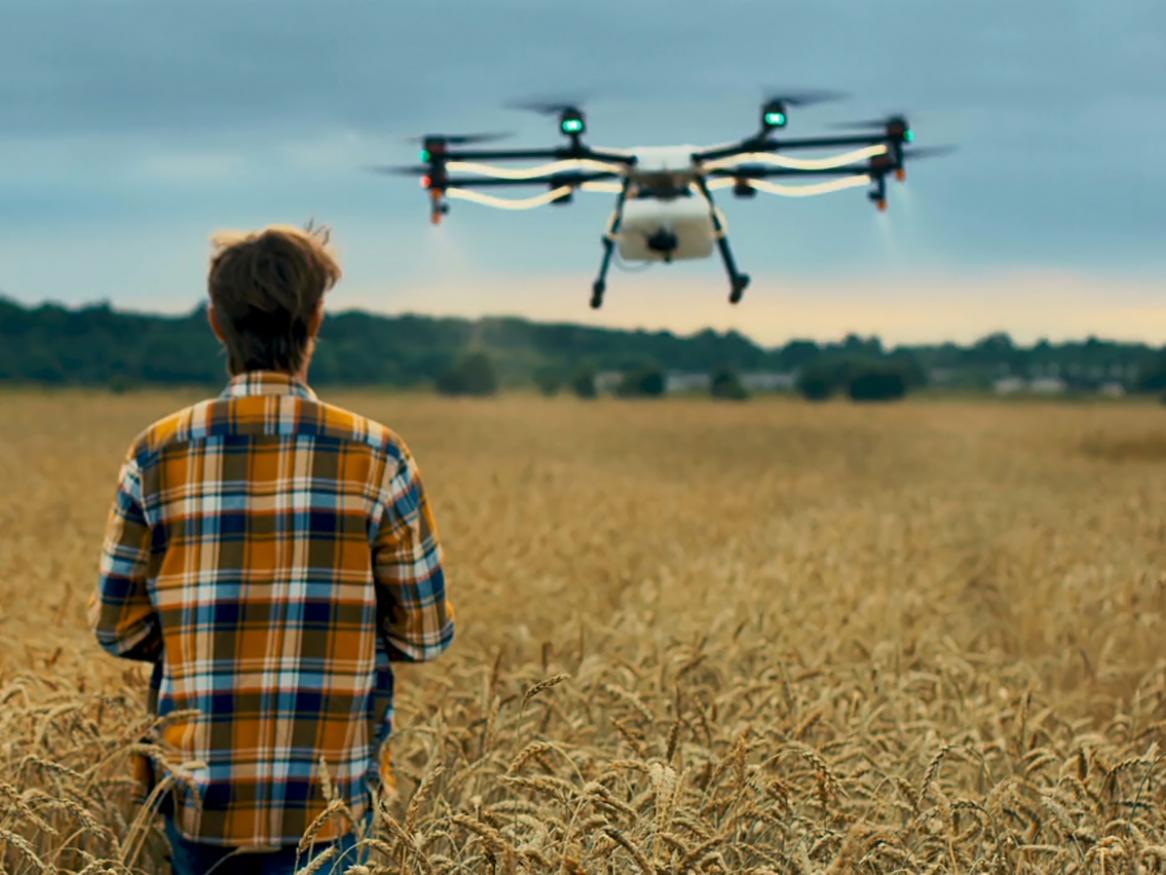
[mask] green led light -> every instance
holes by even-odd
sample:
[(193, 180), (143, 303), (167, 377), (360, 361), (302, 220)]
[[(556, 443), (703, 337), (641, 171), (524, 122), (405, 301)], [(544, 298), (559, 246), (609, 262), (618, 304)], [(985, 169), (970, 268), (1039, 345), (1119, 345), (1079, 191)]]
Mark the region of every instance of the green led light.
[(430, 151), (424, 148), (419, 151), (419, 157), (422, 162), (428, 162), (431, 157)]
[(577, 118), (566, 118), (561, 123), (561, 130), (565, 133), (569, 134), (582, 132), (584, 128), (584, 124), (582, 120)]
[(908, 128), (904, 133), (904, 140), (909, 143), (913, 142), (915, 139), (914, 131)]
[(784, 112), (776, 111), (765, 112), (764, 121), (767, 126), (776, 127), (780, 127), (785, 125), (787, 121), (787, 117)]

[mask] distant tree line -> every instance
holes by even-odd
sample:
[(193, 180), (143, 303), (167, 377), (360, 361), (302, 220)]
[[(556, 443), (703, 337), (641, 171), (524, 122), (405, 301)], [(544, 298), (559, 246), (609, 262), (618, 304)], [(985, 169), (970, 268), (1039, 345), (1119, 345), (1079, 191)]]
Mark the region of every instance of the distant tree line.
[(836, 395), (844, 395), (855, 401), (887, 401), (902, 398), (910, 391), (927, 385), (927, 375), (916, 356), (902, 352), (891, 355), (878, 357), (841, 354), (821, 355), (812, 360), (800, 371), (797, 382), (797, 389), (807, 400), (822, 401)]
[[(640, 397), (664, 394), (668, 373), (709, 374), (711, 395), (730, 400), (749, 396), (742, 375), (769, 372), (797, 375), (797, 389), (808, 398), (846, 396), (860, 401), (895, 398), (934, 382), (958, 389), (985, 389), (1002, 377), (1056, 376), (1072, 388), (1086, 389), (1112, 381), (1131, 391), (1166, 393), (1166, 348), (1090, 338), (1080, 341), (1018, 345), (1006, 334), (991, 334), (974, 343), (885, 347), (878, 338), (852, 335), (828, 344), (798, 338), (776, 348), (764, 348), (740, 333), (706, 330), (690, 335), (529, 322), (518, 318), (459, 319), (411, 315), (385, 316), (351, 310), (327, 316), (312, 368), (313, 383), (402, 387), (429, 386), (454, 395), (488, 395), (503, 387), (534, 386), (548, 395), (565, 390), (584, 397), (596, 395), (596, 376), (606, 373), (621, 373), (615, 394)], [(218, 384), (225, 378), (225, 361), (206, 324), (205, 305), (178, 316), (117, 311), (105, 302), (70, 309), (53, 303), (29, 307), (0, 296), (0, 382), (120, 387), (157, 384)]]

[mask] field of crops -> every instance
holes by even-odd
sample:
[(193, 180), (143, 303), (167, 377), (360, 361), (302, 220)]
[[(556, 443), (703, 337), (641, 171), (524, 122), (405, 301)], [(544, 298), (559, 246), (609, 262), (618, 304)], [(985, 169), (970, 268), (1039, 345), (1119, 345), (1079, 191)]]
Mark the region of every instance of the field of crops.
[[(1166, 872), (1166, 424), (1156, 406), (922, 402), (875, 408), (763, 400), (735, 406), (696, 399), (638, 402), (513, 398), (479, 402), (365, 394), (331, 397), (393, 425), (411, 443), (426, 476), (446, 546), (459, 638), (442, 661), (400, 672), (395, 756), (399, 794), (382, 802), (366, 872)], [(84, 623), (106, 509), (122, 452), (137, 430), (192, 396), (5, 393), (0, 396), (0, 862), (3, 871), (165, 872), (165, 848), (148, 815), (130, 807), (126, 757), (144, 727), (142, 670), (101, 654)]]

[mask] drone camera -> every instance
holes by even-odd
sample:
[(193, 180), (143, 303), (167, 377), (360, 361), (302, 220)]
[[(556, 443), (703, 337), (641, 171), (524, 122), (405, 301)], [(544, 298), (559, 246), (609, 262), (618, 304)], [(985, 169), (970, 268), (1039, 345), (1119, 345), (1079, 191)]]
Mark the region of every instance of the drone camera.
[(651, 251), (661, 253), (666, 259), (679, 247), (679, 239), (675, 232), (668, 228), (660, 227), (647, 238), (646, 242), (647, 246)]

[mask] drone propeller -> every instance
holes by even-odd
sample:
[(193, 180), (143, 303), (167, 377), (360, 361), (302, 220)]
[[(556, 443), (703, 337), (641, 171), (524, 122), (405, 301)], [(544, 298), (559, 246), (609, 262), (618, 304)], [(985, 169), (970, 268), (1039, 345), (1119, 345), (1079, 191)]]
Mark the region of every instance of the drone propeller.
[(510, 132), (491, 132), (487, 133), (453, 134), (427, 134), (408, 138), (409, 142), (421, 143), (438, 142), (450, 145), (465, 145), (492, 142), (512, 136)]
[(827, 90), (802, 90), (786, 91), (775, 89), (768, 89), (763, 99), (767, 103), (779, 103), (793, 107), (808, 106), (843, 99), (850, 95), (842, 92)]
[(912, 161), (923, 158), (939, 157), (956, 151), (957, 147), (952, 145), (937, 145), (914, 148), (899, 148), (896, 153), (889, 152), (874, 156), (870, 159), (869, 164), (873, 171), (883, 171), (897, 167), (903, 159)]
[(882, 119), (858, 119), (850, 121), (834, 121), (828, 126), (843, 131), (885, 131), (887, 127), (898, 126), (906, 128), (912, 127), (907, 123), (907, 114), (903, 112), (888, 112)]
[(371, 172), (389, 175), (414, 176), (419, 177), (423, 176), (429, 172), (429, 167), (422, 165), (367, 165), (364, 169)]
[(576, 100), (542, 99), (511, 101), (506, 107), (534, 112), (546, 116), (558, 116), (560, 132), (569, 137), (575, 146), (579, 148), (581, 136), (586, 132), (586, 122), (585, 115), (581, 108), (581, 102)]
[(913, 160), (921, 158), (938, 157), (950, 154), (954, 152), (958, 151), (958, 147), (953, 145), (938, 145), (934, 146), (927, 146), (910, 149), (905, 149), (901, 152), (904, 158)]
[(578, 98), (580, 96), (568, 97), (560, 95), (553, 97), (541, 97), (522, 99), (510, 101), (505, 104), (506, 108), (527, 111), (549, 116), (560, 115), (566, 112), (579, 112), (586, 101)]

